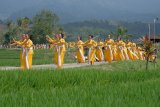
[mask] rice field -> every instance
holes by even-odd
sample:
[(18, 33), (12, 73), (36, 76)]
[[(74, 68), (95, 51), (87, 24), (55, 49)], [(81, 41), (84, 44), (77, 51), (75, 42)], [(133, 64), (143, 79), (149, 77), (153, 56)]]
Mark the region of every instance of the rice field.
[(145, 107), (160, 107), (160, 72), (156, 70), (146, 71), (131, 71), (127, 69), (125, 70), (116, 70), (116, 71), (101, 69), (97, 70), (96, 67), (92, 67), (89, 69), (84, 67), (83, 69), (79, 68), (66, 69), (58, 70), (45, 70), (23, 71), (25, 72), (17, 71), (0, 71), (0, 103), (2, 107), (51, 107), (55, 106), (62, 107), (105, 107), (120, 107), (118, 106), (127, 107), (138, 107), (136, 106)]
[[(21, 71), (17, 70), (13, 71), (0, 71), (0, 106), (3, 107), (160, 107), (160, 71), (159, 60), (155, 67), (153, 63), (150, 63), (149, 70), (145, 71), (145, 61), (125, 61), (123, 62), (116, 62), (111, 64), (107, 64), (85, 67), (77, 68), (59, 69), (33, 70)], [(19, 58), (15, 55), (18, 54), (18, 49), (11, 57), (10, 55), (11, 59), (15, 57)], [(3, 64), (8, 63), (7, 60), (4, 60)], [(10, 60), (10, 65), (13, 63)], [(2, 56), (2, 52), (0, 50), (1, 54)], [(7, 56), (3, 58), (8, 58)]]

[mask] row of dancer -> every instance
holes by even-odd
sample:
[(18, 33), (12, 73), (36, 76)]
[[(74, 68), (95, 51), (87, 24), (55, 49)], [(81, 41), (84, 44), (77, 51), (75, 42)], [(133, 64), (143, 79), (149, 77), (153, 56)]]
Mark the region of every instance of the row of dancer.
[(75, 44), (75, 48), (77, 48), (76, 56), (78, 63), (82, 63), (85, 62), (84, 55), (84, 49), (82, 48), (87, 47), (89, 49), (88, 54), (88, 61), (91, 65), (94, 64), (94, 61), (97, 60), (100, 62), (104, 60), (110, 63), (113, 61), (133, 60), (144, 60), (145, 58), (145, 53), (142, 49), (142, 48), (136, 45), (136, 43), (128, 41), (126, 42), (122, 41), (121, 38), (117, 41), (114, 41), (109, 34), (108, 37), (103, 43), (100, 38), (99, 38), (97, 42), (93, 40), (93, 36), (91, 35), (89, 35), (89, 37), (87, 41), (83, 43), (80, 37), (77, 38), (77, 42)]
[[(120, 39), (118, 41), (114, 41), (109, 34), (108, 37), (103, 43), (99, 38), (97, 42), (94, 40), (93, 39), (93, 35), (89, 35), (88, 38), (89, 39), (85, 42), (84, 43), (79, 35), (77, 38), (77, 42), (72, 42), (73, 45), (72, 48), (76, 48), (76, 56), (75, 54), (78, 63), (82, 63), (86, 62), (86, 58), (92, 66), (97, 59), (99, 62), (103, 61), (103, 60), (107, 62), (112, 63), (112, 61), (116, 61), (131, 60), (144, 60), (145, 58), (145, 54), (141, 47), (135, 46), (137, 45), (133, 42), (128, 41), (126, 42), (125, 42)], [(48, 36), (46, 36), (47, 41), (54, 46), (54, 63), (58, 66), (56, 67), (60, 68), (63, 66), (65, 51), (66, 44), (67, 44), (64, 39), (62, 34), (57, 34), (56, 33), (55, 38), (51, 38)], [(88, 52), (87, 59), (84, 55), (84, 48), (88, 48)]]
[[(89, 39), (85, 42), (83, 42), (80, 36), (77, 37), (77, 41), (73, 44), (76, 44), (72, 47), (76, 48), (76, 55), (77, 61), (78, 63), (82, 63), (86, 62), (86, 58), (92, 66), (97, 59), (100, 62), (104, 60), (110, 63), (112, 63), (112, 61), (134, 60), (139, 60), (137, 59), (143, 60), (145, 59), (145, 55), (144, 51), (133, 42), (128, 41), (126, 42), (125, 42), (120, 39), (117, 41), (112, 40), (109, 34), (108, 37), (103, 43), (99, 38), (97, 42), (94, 40), (92, 35), (89, 35), (88, 38)], [(33, 43), (30, 38), (28, 34), (23, 34), (21, 40), (17, 41), (14, 38), (12, 45), (16, 45), (21, 47), (22, 49), (21, 53), (20, 54), (21, 68), (24, 69), (28, 69), (32, 68), (32, 64), (33, 48)], [(64, 59), (66, 51), (66, 46), (67, 42), (65, 42), (64, 35), (62, 34), (56, 34), (54, 38), (50, 38), (49, 36), (46, 36), (46, 40), (51, 44), (53, 45), (54, 49), (54, 59), (53, 63), (58, 66), (56, 67), (58, 68), (62, 68), (64, 63)], [(88, 52), (87, 59), (84, 55), (84, 48), (88, 48)]]

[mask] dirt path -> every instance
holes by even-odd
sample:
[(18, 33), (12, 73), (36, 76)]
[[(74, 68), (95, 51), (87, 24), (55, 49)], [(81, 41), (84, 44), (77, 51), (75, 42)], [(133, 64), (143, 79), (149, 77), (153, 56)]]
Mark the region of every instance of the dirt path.
[[(33, 69), (55, 69), (56, 67), (56, 65), (52, 64), (46, 64), (44, 65), (33, 65)], [(68, 64), (64, 64), (64, 67), (62, 68), (74, 68), (78, 67), (91, 66), (90, 64), (86, 63), (80, 64), (74, 63), (70, 63)], [(0, 70), (19, 70), (20, 68), (20, 67), (6, 66), (4, 67), (0, 67)], [(94, 66), (95, 65), (99, 65), (107, 63), (105, 62), (95, 62)]]

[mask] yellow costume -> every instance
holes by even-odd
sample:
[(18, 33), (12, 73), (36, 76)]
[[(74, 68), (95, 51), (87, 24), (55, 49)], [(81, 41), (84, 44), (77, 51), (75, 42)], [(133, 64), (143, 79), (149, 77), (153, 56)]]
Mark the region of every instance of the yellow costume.
[(65, 50), (66, 52), (65, 45), (65, 41), (62, 37), (57, 43), (58, 49), (58, 68), (64, 67), (63, 66), (64, 62)]
[(80, 63), (84, 63), (85, 61), (84, 53), (83, 44), (84, 44), (80, 39), (79, 42), (78, 40), (76, 44), (77, 48), (76, 54), (77, 58), (77, 62)]
[(126, 45), (128, 56), (130, 60), (133, 60), (133, 53), (131, 47), (132, 43), (130, 42), (129, 41)]
[(32, 61), (33, 53), (33, 49), (32, 45), (33, 47), (33, 43), (29, 38), (25, 44), (25, 59), (26, 67), (27, 69), (31, 69), (32, 67)]
[(141, 47), (137, 47), (137, 55), (140, 60), (144, 60), (143, 52)]
[(133, 60), (138, 60), (139, 59), (137, 55), (137, 53), (136, 44), (134, 43), (133, 42), (131, 46), (132, 46), (133, 58)]
[(56, 66), (57, 64), (57, 67), (60, 67), (60, 61), (58, 61), (58, 51), (59, 53), (57, 42), (58, 44), (59, 40), (53, 39), (52, 40), (49, 36), (48, 38), (48, 42), (54, 46), (54, 61), (53, 61)]
[(125, 60), (129, 60), (129, 58), (127, 50), (126, 44), (127, 43), (123, 42), (123, 52), (125, 59)]
[(123, 49), (124, 44), (125, 43), (121, 40), (117, 42), (117, 61), (121, 61), (125, 60), (124, 51), (124, 47)]
[(25, 52), (24, 45), (21, 45), (27, 40), (25, 39), (21, 41), (15, 41), (15, 44), (19, 46), (21, 46), (22, 50), (20, 53), (20, 62), (21, 64), (20, 65), (21, 69), (25, 69), (25, 56), (24, 58)]
[(114, 42), (114, 40), (112, 39), (107, 39), (104, 44), (105, 49), (104, 50), (104, 61), (109, 61), (107, 62), (111, 63), (113, 59), (112, 46)]
[(95, 59), (95, 55), (96, 49), (94, 48), (98, 45), (97, 44), (94, 40), (91, 39), (87, 41), (84, 43), (84, 46), (87, 46), (89, 48), (88, 57), (88, 62), (92, 64), (90, 65), (94, 64)]
[(21, 67), (23, 69), (31, 69), (32, 67), (32, 59), (33, 53), (33, 49), (32, 45), (33, 47), (33, 43), (30, 39), (26, 40), (26, 39), (22, 41), (15, 41), (16, 44), (22, 47), (22, 52), (20, 53)]
[(99, 62), (100, 62), (105, 59), (104, 58), (104, 57), (102, 49), (103, 45), (103, 42), (97, 42), (96, 54), (96, 58), (97, 57)]
[(114, 42), (112, 46), (113, 59), (115, 62), (117, 59), (117, 42)]

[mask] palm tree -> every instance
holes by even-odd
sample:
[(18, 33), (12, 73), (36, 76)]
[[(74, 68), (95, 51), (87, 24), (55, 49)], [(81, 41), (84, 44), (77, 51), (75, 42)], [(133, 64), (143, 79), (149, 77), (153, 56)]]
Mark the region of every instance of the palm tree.
[(127, 32), (128, 32), (127, 28), (126, 28), (122, 26), (118, 26), (117, 31), (117, 39), (120, 37), (125, 37)]

